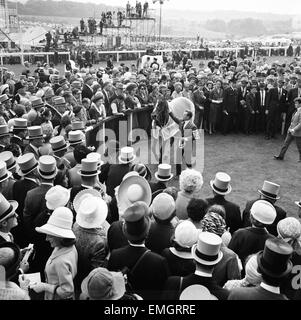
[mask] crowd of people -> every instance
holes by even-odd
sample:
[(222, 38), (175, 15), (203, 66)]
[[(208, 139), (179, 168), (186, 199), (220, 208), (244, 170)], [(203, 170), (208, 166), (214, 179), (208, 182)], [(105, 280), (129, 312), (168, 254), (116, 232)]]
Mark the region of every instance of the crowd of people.
[[(245, 199), (247, 205), (242, 212), (240, 207), (226, 198), (232, 191), (230, 174), (218, 171), (208, 183), (214, 194), (205, 196), (202, 189), (204, 183), (202, 174), (187, 164), (183, 171), (181, 164), (174, 175), (171, 164), (160, 161), (154, 174), (140, 161), (133, 147), (114, 140), (105, 141), (105, 153), (94, 152), (97, 145), (90, 145), (87, 135), (87, 129), (96, 127), (111, 117), (106, 126), (116, 132), (119, 119), (138, 109), (148, 107), (147, 112), (133, 114), (132, 127), (145, 129), (158, 142), (171, 118), (181, 130), (183, 143), (189, 139), (198, 140), (197, 129), (203, 129), (209, 134), (240, 132), (247, 134), (258, 134), (270, 139), (281, 133), (286, 134), (285, 149), (295, 138), (301, 161), (301, 71), (299, 58), (283, 65), (275, 61), (270, 64), (264, 59), (238, 61), (232, 57), (225, 59), (217, 57), (206, 65), (202, 63), (197, 67), (185, 56), (179, 61), (169, 60), (162, 65), (148, 60), (139, 68), (122, 64), (116, 67), (110, 58), (106, 68), (80, 67), (70, 62), (63, 73), (48, 64), (38, 65), (33, 72), (27, 62), (21, 75), (16, 75), (5, 68), (1, 67), (0, 109), (0, 271), (5, 273), (5, 285), (0, 287), (0, 299), (13, 300), (74, 300), (147, 300), (152, 299), (175, 300), (195, 299), (204, 300), (272, 300), (301, 299), (300, 289), (296, 284), (293, 266), (300, 265), (301, 200), (295, 202), (296, 212), (289, 212), (276, 204), (279, 199), (280, 185), (270, 181), (264, 181), (257, 198), (254, 189), (254, 199)], [(183, 118), (177, 118), (168, 104), (175, 99), (183, 99), (194, 106), (194, 110), (184, 110)], [(276, 159), (284, 159), (283, 151)]]

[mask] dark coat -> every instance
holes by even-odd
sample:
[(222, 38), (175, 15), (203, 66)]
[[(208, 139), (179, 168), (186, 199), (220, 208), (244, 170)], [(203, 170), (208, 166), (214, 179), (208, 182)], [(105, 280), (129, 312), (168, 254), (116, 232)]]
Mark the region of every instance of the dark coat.
[(108, 173), (106, 181), (105, 181), (107, 189), (107, 194), (113, 197), (115, 194), (115, 187), (119, 186), (125, 174), (127, 174), (131, 169), (131, 164), (111, 164)]
[[(286, 218), (287, 213), (280, 207), (277, 206), (273, 204), (274, 207), (277, 215), (274, 221), (271, 225), (266, 226), (266, 228), (270, 234), (271, 234), (277, 237), (278, 236), (277, 227), (278, 222), (283, 219)], [(250, 210), (252, 206), (258, 199), (254, 200), (252, 200), (247, 202), (246, 207), (243, 212), (242, 223), (243, 223), (243, 227), (247, 227), (251, 226), (250, 215)]]
[(266, 290), (260, 286), (256, 287), (246, 288), (234, 288), (231, 292), (228, 298), (228, 300), (288, 300), (287, 297), (281, 294), (277, 294), (270, 292)]
[(10, 142), (11, 144), (15, 144), (19, 146), (22, 152), (23, 153), (24, 153), (25, 145), (23, 141), (24, 140), (19, 137), (15, 135), (14, 134), (11, 138)]
[(124, 247), (128, 245), (128, 241), (124, 234), (122, 229), (123, 223), (123, 221), (119, 220), (121, 221), (116, 221), (112, 223), (108, 230), (108, 232), (107, 237), (109, 250), (110, 252), (116, 249), (118, 249)]
[(265, 228), (247, 227), (249, 228), (238, 229), (232, 236), (232, 238), (228, 246), (228, 248), (234, 251), (239, 257), (244, 265), (245, 260), (249, 255), (254, 254), (264, 249), (265, 241), (269, 238), (273, 237), (273, 235), (269, 234)]
[(162, 294), (162, 300), (178, 300), (181, 293), (184, 289), (192, 285), (197, 284), (205, 286), (210, 292), (213, 295), (219, 300), (227, 300), (229, 293), (229, 291), (218, 286), (212, 277), (205, 277), (199, 276), (195, 274), (191, 274), (183, 278), (182, 285), (180, 288), (181, 277), (169, 277), (165, 284), (163, 293)]
[(92, 98), (94, 94), (92, 88), (91, 89), (88, 85), (84, 84), (82, 91), (82, 99), (86, 98), (91, 99), (92, 99)]
[(288, 98), (288, 92), (283, 87), (282, 90), (282, 95), (279, 100), (278, 91), (278, 87), (276, 88), (271, 88), (269, 91), (267, 104), (268, 108), (266, 108), (270, 111), (274, 111), (278, 113), (280, 113), (287, 112), (287, 108), (288, 106), (287, 102)]
[(156, 182), (149, 182), (149, 184), (151, 188), (152, 193), (154, 193), (159, 190), (163, 190), (162, 191), (167, 187), (165, 182), (158, 181)]
[[(149, 251), (142, 259), (136, 267), (133, 276), (129, 276), (129, 280), (134, 291), (136, 293), (141, 296), (145, 300), (158, 299), (164, 284), (169, 275), (168, 265), (166, 259), (155, 253)], [(112, 251), (108, 264), (108, 269), (111, 271), (118, 271), (126, 267), (130, 270), (133, 268), (138, 260), (147, 249), (144, 247), (135, 247), (128, 245), (129, 246)]]
[(224, 196), (223, 196), (218, 195), (213, 198), (210, 198), (206, 199), (209, 205), (209, 206), (217, 204), (223, 206), (226, 212), (226, 224), (230, 229), (230, 233), (232, 234), (237, 230), (242, 227), (241, 215), (239, 206), (225, 199)]
[(30, 144), (28, 144), (24, 149), (23, 155), (24, 154), (29, 153), (33, 153), (36, 159), (39, 160), (39, 158), (41, 155), (39, 151), (37, 152), (32, 148)]
[(232, 89), (229, 87), (224, 90), (223, 103), (223, 110), (227, 111), (229, 113), (237, 113), (238, 111), (238, 94), (237, 89)]

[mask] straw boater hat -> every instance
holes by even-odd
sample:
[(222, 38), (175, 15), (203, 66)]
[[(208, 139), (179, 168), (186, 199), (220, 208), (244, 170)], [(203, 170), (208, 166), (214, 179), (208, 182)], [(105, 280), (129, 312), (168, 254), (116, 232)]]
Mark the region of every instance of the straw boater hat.
[(2, 161), (6, 163), (7, 169), (8, 170), (10, 171), (15, 168), (17, 164), (16, 163), (15, 159), (12, 152), (8, 151), (4, 151), (0, 153), (0, 161)]
[(28, 127), (28, 136), (25, 138), (28, 140), (32, 140), (41, 138), (45, 138), (46, 136), (47, 135), (43, 134), (43, 131), (41, 126), (30, 126), (32, 127)]
[(14, 214), (16, 210), (18, 207), (18, 202), (16, 201), (8, 201), (0, 192), (0, 222), (4, 221), (5, 220), (13, 214)]
[(17, 162), (20, 169), (17, 173), (21, 176), (25, 176), (27, 175), (37, 168), (38, 164), (38, 162), (35, 157), (33, 153), (28, 153), (21, 156), (17, 159)]
[(0, 183), (5, 181), (11, 177), (12, 175), (12, 173), (11, 172), (7, 170), (7, 167), (6, 162), (2, 161), (0, 161)]
[(44, 103), (42, 99), (38, 97), (35, 97), (31, 102), (32, 108), (36, 109), (37, 108), (44, 107)]
[(123, 297), (126, 291), (125, 284), (125, 280), (121, 272), (111, 272), (105, 268), (99, 267), (92, 270), (86, 278), (82, 281), (81, 288), (82, 294), (92, 300), (117, 300)]
[(63, 187), (59, 185), (55, 185), (57, 186), (54, 186), (48, 190), (45, 196), (46, 203), (46, 207), (50, 210), (54, 210), (59, 207), (63, 207), (67, 205), (69, 201), (70, 197), (70, 190)]
[(50, 139), (50, 141), (51, 147), (54, 153), (61, 151), (66, 150), (68, 149), (69, 145), (65, 140), (63, 136), (57, 136)]
[(11, 135), (11, 132), (10, 134), (8, 125), (0, 125), (0, 138), (3, 137)]
[(219, 300), (214, 296), (210, 293), (210, 292), (205, 286), (197, 284), (193, 285), (192, 285), (185, 288), (180, 295), (179, 300)]
[(225, 195), (229, 194), (232, 190), (232, 188), (230, 184), (231, 179), (229, 175), (223, 172), (219, 172), (217, 173), (216, 174), (215, 179), (210, 181), (210, 185), (213, 191), (220, 195)]
[(258, 264), (258, 268), (259, 272), (267, 275), (274, 278), (280, 278), (284, 277), (290, 273), (292, 269), (293, 265), (290, 259), (293, 252), (293, 248), (287, 243), (283, 239), (275, 238), (271, 238), (266, 240), (264, 250), (258, 253), (257, 258)]
[(13, 130), (17, 130), (15, 129), (22, 130), (27, 130), (27, 119), (21, 118), (15, 118), (14, 121)]
[(38, 171), (39, 174), (42, 178), (50, 180), (50, 179), (54, 179), (56, 177), (57, 173), (56, 161), (54, 157), (49, 155), (44, 155), (39, 158)]
[(78, 170), (78, 174), (85, 177), (90, 177), (97, 176), (100, 172), (100, 170), (98, 170), (98, 161), (92, 159), (88, 159), (86, 158), (81, 160), (81, 168), (82, 169)]
[(264, 181), (263, 185), (261, 190), (258, 190), (259, 193), (265, 197), (273, 200), (277, 200), (280, 199), (279, 194), (278, 196), (280, 189), (280, 185), (274, 183), (269, 181)]
[(223, 254), (220, 250), (222, 242), (222, 240), (218, 235), (208, 232), (200, 232), (199, 235), (197, 244), (193, 245), (192, 250), (192, 256), (194, 260), (198, 263), (205, 265), (212, 266), (216, 265), (222, 259), (223, 255)]
[(252, 215), (254, 219), (266, 225), (271, 225), (274, 221), (277, 215), (276, 210), (272, 204), (267, 201), (263, 200), (256, 200), (258, 201), (254, 202), (250, 210), (250, 214)]
[(75, 131), (70, 131), (68, 134), (68, 139), (70, 146), (72, 146), (76, 144), (79, 144), (83, 142), (83, 135), (81, 131), (77, 130)]
[(125, 164), (133, 162), (135, 160), (136, 156), (134, 153), (134, 149), (131, 147), (125, 147), (121, 148), (120, 154), (118, 158), (120, 163)]
[(123, 212), (130, 206), (134, 203), (138, 201), (143, 201), (149, 206), (151, 202), (151, 189), (149, 184), (145, 178), (136, 175), (134, 176), (130, 176), (122, 181), (118, 189), (117, 196), (120, 210)]
[(159, 181), (166, 182), (172, 179), (173, 178), (173, 174), (171, 172), (171, 165), (169, 164), (160, 164), (159, 163), (157, 172), (155, 172), (155, 178)]
[(81, 130), (85, 130), (85, 126), (83, 121), (75, 121), (71, 123), (72, 131)]
[(66, 105), (66, 102), (64, 97), (58, 97), (53, 99), (54, 107), (61, 105)]
[(65, 207), (60, 207), (55, 209), (49, 218), (46, 224), (45, 224), (40, 227), (36, 227), (35, 230), (40, 233), (42, 233), (60, 238), (75, 239), (75, 236), (72, 230), (73, 219), (73, 215), (71, 210)]

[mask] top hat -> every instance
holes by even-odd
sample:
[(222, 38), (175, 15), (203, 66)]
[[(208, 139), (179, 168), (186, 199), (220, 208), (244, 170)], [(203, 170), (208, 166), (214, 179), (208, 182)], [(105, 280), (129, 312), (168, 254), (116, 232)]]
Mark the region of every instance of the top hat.
[(12, 173), (11, 172), (7, 170), (7, 167), (6, 162), (2, 161), (0, 161), (0, 183), (6, 180), (12, 176)]
[(280, 199), (279, 194), (278, 196), (280, 189), (280, 185), (276, 184), (272, 182), (266, 181), (265, 180), (261, 190), (258, 190), (259, 193), (265, 197), (270, 198), (268, 199), (276, 200)]
[(4, 124), (6, 125), (0, 125), (0, 137), (8, 136), (12, 134), (9, 132), (9, 130), (8, 125)]
[(231, 179), (229, 175), (223, 172), (220, 172), (216, 173), (215, 179), (210, 181), (210, 185), (214, 192), (215, 192), (220, 195), (225, 195), (229, 194), (232, 190), (232, 188), (230, 184)]
[(90, 153), (85, 157), (90, 160), (97, 161), (97, 165), (99, 169), (103, 164), (104, 163), (101, 159), (101, 155), (97, 152), (92, 152)]
[(150, 226), (149, 213), (149, 207), (145, 202), (141, 201), (137, 201), (128, 207), (125, 211), (123, 216), (125, 223), (123, 226), (123, 231), (126, 237), (130, 241), (136, 241), (143, 240), (147, 235), (149, 231)]
[(41, 138), (45, 138), (46, 136), (44, 133), (43, 135), (43, 131), (41, 126), (30, 126), (32, 127), (28, 127), (28, 136), (25, 138), (28, 140), (38, 139)]
[(69, 146), (67, 142), (65, 140), (63, 136), (58, 136), (51, 138), (50, 141), (51, 146), (54, 153), (64, 150), (67, 150), (68, 146)]
[(42, 99), (38, 97), (35, 97), (31, 102), (32, 108), (36, 108), (43, 107), (44, 105), (44, 103)]
[(87, 158), (81, 160), (81, 168), (78, 172), (78, 174), (82, 176), (89, 177), (97, 176), (100, 172), (98, 169), (98, 161), (97, 161), (93, 159), (87, 159)]
[(213, 266), (217, 264), (222, 258), (223, 254), (220, 250), (222, 242), (222, 239), (217, 235), (213, 233), (207, 232), (200, 232), (199, 235), (197, 244), (193, 245), (192, 250), (192, 256), (195, 261), (199, 263), (204, 265)]
[(65, 99), (63, 98), (65, 97), (58, 97), (54, 99), (53, 100), (54, 106), (63, 105), (67, 104), (66, 103)]
[(21, 176), (25, 176), (32, 172), (38, 166), (38, 162), (35, 157), (33, 153), (26, 153), (18, 158), (17, 161), (18, 165), (20, 169), (18, 173)]
[(85, 125), (83, 121), (75, 121), (71, 123), (72, 131), (81, 130), (85, 130)]
[(2, 161), (6, 163), (7, 169), (8, 170), (10, 171), (16, 167), (16, 162), (13, 153), (9, 151), (4, 151), (0, 153), (0, 161)]
[(35, 229), (37, 232), (46, 234), (61, 238), (74, 239), (75, 239), (75, 236), (72, 230), (73, 219), (73, 215), (71, 210), (68, 208), (64, 207), (60, 207), (56, 209), (55, 209), (49, 218), (46, 224), (45, 224), (40, 227), (36, 227)]
[(134, 149), (131, 147), (125, 147), (121, 148), (120, 154), (118, 158), (120, 163), (125, 164), (129, 163), (135, 160), (136, 157), (134, 153)]
[(274, 278), (280, 278), (284, 277), (291, 272), (293, 266), (290, 260), (291, 256), (293, 252), (293, 248), (287, 243), (283, 240), (278, 238), (271, 238), (266, 240), (264, 250), (258, 253), (257, 259), (259, 272), (267, 275)]
[(77, 130), (75, 131), (70, 131), (68, 134), (68, 139), (70, 146), (84, 142), (83, 141), (83, 135), (81, 131)]
[(14, 213), (18, 207), (18, 202), (16, 201), (8, 201), (0, 192), (0, 222), (4, 221), (6, 219)]
[(155, 177), (158, 181), (162, 181), (162, 182), (171, 180), (173, 178), (173, 174), (171, 172), (171, 165), (169, 164), (160, 164), (159, 163), (157, 172), (155, 173)]
[(13, 129), (15, 130), (16, 129), (23, 130), (27, 130), (27, 119), (21, 118), (15, 118), (14, 121)]
[(39, 174), (42, 178), (50, 180), (50, 179), (54, 179), (57, 173), (56, 161), (54, 157), (49, 155), (44, 155), (39, 158), (38, 171)]
[(5, 102), (9, 100), (9, 97), (5, 94), (1, 95), (0, 96), (0, 104)]

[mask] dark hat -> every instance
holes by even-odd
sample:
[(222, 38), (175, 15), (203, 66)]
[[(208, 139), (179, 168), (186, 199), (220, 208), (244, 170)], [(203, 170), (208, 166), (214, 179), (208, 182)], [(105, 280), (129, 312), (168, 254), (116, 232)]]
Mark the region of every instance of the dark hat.
[(148, 216), (149, 214), (149, 207), (145, 202), (141, 201), (137, 201), (125, 210), (123, 217), (126, 223), (123, 226), (123, 231), (126, 237), (130, 241), (135, 241), (144, 240), (148, 233), (150, 225), (150, 221)]
[(293, 252), (293, 248), (287, 243), (284, 240), (277, 238), (266, 239), (264, 250), (258, 253), (257, 259), (258, 263), (259, 272), (267, 275), (274, 278), (280, 278), (284, 277), (291, 272), (293, 266), (290, 260), (291, 256)]

